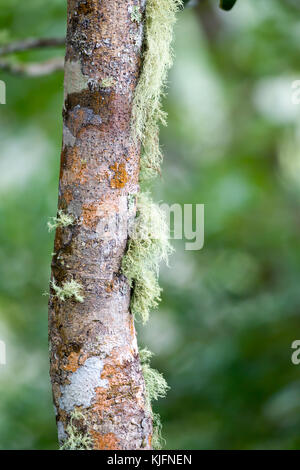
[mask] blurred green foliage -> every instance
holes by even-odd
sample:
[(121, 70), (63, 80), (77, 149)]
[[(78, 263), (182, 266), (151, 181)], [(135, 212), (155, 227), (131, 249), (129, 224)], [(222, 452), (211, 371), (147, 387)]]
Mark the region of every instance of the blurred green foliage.
[[(154, 313), (147, 327), (139, 327), (139, 340), (157, 354), (152, 365), (164, 372), (171, 388), (167, 398), (159, 402), (156, 409), (162, 416), (167, 449), (295, 449), (300, 447), (300, 369), (291, 364), (291, 342), (299, 338), (300, 318), (300, 250), (299, 246), (300, 166), (300, 108), (291, 103), (292, 81), (300, 78), (300, 8), (297, 0), (241, 0), (230, 13), (221, 12), (214, 0), (207, 0), (180, 13), (176, 31), (176, 61), (171, 73), (169, 95), (164, 105), (169, 113), (169, 127), (162, 130), (162, 141), (165, 157), (162, 179), (156, 182), (153, 192), (157, 200), (173, 203), (205, 203), (205, 247), (200, 251), (184, 251), (184, 241), (177, 242), (170, 268), (162, 269), (164, 293), (160, 310)], [(57, 449), (55, 424), (48, 373), (47, 332), (47, 297), (42, 295), (48, 288), (53, 237), (47, 233), (47, 217), (55, 215), (61, 138), (61, 112), (63, 93), (63, 73), (35, 79), (22, 78), (0, 73), (0, 78), (7, 83), (7, 104), (0, 107), (0, 338), (7, 343), (7, 366), (0, 366), (0, 449)], [(0, 42), (29, 37), (65, 35), (66, 2), (62, 0), (1, 1)], [(62, 49), (28, 52), (15, 56), (17, 60), (36, 61), (63, 54)]]

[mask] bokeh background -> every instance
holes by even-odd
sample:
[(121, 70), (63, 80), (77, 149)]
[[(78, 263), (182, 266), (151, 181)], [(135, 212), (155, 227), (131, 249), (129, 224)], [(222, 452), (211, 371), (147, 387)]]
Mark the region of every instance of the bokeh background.
[[(154, 366), (163, 372), (171, 387), (167, 398), (158, 402), (155, 410), (161, 413), (167, 449), (296, 449), (300, 447), (300, 368), (291, 363), (291, 342), (300, 338), (300, 213), (300, 107), (291, 103), (292, 81), (300, 78), (300, 6), (298, 0), (240, 0), (230, 13), (220, 12), (216, 0), (195, 2), (178, 15), (176, 31), (176, 61), (169, 77), (169, 95), (164, 104), (170, 115), (168, 128), (162, 130), (161, 139), (165, 155), (162, 178), (155, 183), (153, 193), (157, 202), (205, 204), (205, 247), (200, 251), (185, 251), (184, 241), (177, 241), (169, 268), (162, 268), (163, 302), (145, 329), (138, 326), (140, 343), (155, 351)], [(53, 237), (47, 230), (46, 222), (56, 211), (62, 121), (63, 77), (61, 72), (39, 78), (18, 77), (0, 71), (0, 78), (7, 83), (7, 104), (0, 107), (0, 337), (7, 345), (7, 366), (0, 366), (0, 449), (57, 449), (56, 433), (48, 372), (47, 320), (47, 297), (42, 295), (48, 288)], [(28, 37), (64, 36), (67, 4), (64, 0), (0, 1), (0, 40), (1, 44)], [(44, 50), (10, 56), (13, 62), (33, 62), (64, 54), (62, 49)]]

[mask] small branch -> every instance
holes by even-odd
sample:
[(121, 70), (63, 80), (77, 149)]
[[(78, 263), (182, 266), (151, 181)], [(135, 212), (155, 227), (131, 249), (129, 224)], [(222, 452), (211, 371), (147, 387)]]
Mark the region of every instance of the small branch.
[(64, 69), (64, 58), (55, 58), (53, 59), (39, 63), (17, 64), (13, 64), (9, 62), (5, 61), (0, 61), (0, 70), (6, 71), (15, 75), (21, 75), (31, 77), (37, 77), (47, 75), (57, 71), (60, 71)]
[(32, 38), (30, 39), (26, 39), (21, 41), (17, 41), (6, 45), (0, 48), (0, 56), (6, 55), (18, 52), (21, 52), (34, 49), (48, 47), (60, 47), (65, 45), (65, 38)]

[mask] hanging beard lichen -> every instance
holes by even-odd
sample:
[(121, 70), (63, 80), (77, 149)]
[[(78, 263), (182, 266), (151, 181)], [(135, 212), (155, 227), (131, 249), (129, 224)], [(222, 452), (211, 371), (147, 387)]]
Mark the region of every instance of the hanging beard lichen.
[(161, 101), (166, 84), (168, 71), (172, 64), (173, 58), (172, 46), (173, 32), (173, 28), (176, 21), (176, 13), (182, 5), (182, 0), (147, 0), (146, 8), (145, 31), (145, 52), (143, 58), (143, 67), (136, 90), (134, 99), (132, 117), (132, 125), (133, 135), (135, 139), (141, 142), (142, 146), (141, 170), (140, 175), (140, 180), (147, 180), (155, 177), (160, 170), (162, 155), (159, 144), (159, 123), (166, 125), (167, 114), (162, 110)]
[(131, 311), (134, 316), (140, 316), (144, 324), (148, 321), (150, 310), (158, 305), (160, 298), (161, 289), (158, 283), (159, 266), (161, 261), (167, 262), (168, 256), (172, 250), (168, 237), (168, 227), (166, 222), (165, 215), (158, 205), (154, 204), (147, 193), (141, 193), (138, 195), (137, 208), (137, 214), (130, 238), (128, 242), (127, 252), (122, 261), (122, 269), (123, 273), (129, 280), (133, 289), (131, 304)]
[[(173, 28), (176, 21), (176, 14), (182, 5), (182, 0), (147, 0), (146, 6), (144, 50), (142, 71), (137, 85), (133, 102), (132, 121), (132, 134), (135, 141), (141, 143), (142, 150), (140, 176), (140, 182), (150, 180), (159, 173), (162, 160), (162, 155), (159, 143), (159, 123), (166, 125), (167, 115), (162, 109), (161, 103), (167, 80), (167, 74), (173, 60), (172, 44), (173, 34)], [(158, 205), (154, 204), (147, 193), (139, 193), (137, 201), (137, 213), (133, 232), (129, 238), (127, 250), (122, 262), (122, 272), (128, 278), (132, 288), (131, 305), (131, 311), (134, 316), (139, 315), (144, 323), (148, 320), (151, 309), (156, 307), (160, 299), (161, 289), (158, 282), (159, 266), (161, 261), (167, 261), (172, 248), (169, 242), (168, 229), (164, 214)], [(159, 415), (152, 411), (151, 401), (166, 396), (168, 388), (166, 381), (160, 373), (150, 367), (151, 352), (146, 349), (140, 351), (140, 356), (145, 383), (146, 393), (146, 403), (151, 413), (153, 425), (152, 447), (158, 449), (162, 447), (163, 441), (161, 434), (162, 427)]]
[(154, 354), (146, 348), (141, 350), (140, 351), (140, 359), (145, 382), (146, 396), (146, 404), (151, 414), (152, 418), (153, 425), (152, 446), (155, 449), (161, 449), (164, 443), (164, 440), (161, 433), (162, 429), (162, 425), (160, 420), (160, 416), (152, 411), (152, 401), (166, 396), (167, 391), (169, 388), (166, 381), (161, 373), (156, 370), (151, 368), (150, 363), (151, 358)]

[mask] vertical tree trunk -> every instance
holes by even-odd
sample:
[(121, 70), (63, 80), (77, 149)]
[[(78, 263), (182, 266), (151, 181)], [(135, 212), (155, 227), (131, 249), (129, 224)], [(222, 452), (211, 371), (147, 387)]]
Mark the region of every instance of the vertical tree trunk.
[[(68, 0), (68, 16), (64, 86), (65, 96), (63, 115), (64, 125), (59, 186), (58, 214), (52, 270), (49, 309), (49, 330), (51, 354), (51, 376), (60, 443), (66, 448), (125, 449), (150, 449), (152, 429), (151, 416), (145, 402), (144, 381), (138, 354), (134, 321), (129, 309), (130, 289), (127, 280), (120, 272), (121, 262), (126, 246), (128, 221), (135, 215), (135, 207), (130, 196), (138, 192), (139, 157), (140, 149), (132, 140), (130, 126), (133, 95), (139, 74), (143, 29), (138, 16), (144, 12), (145, 0)], [(117, 230), (109, 238), (104, 232), (113, 222)]]

